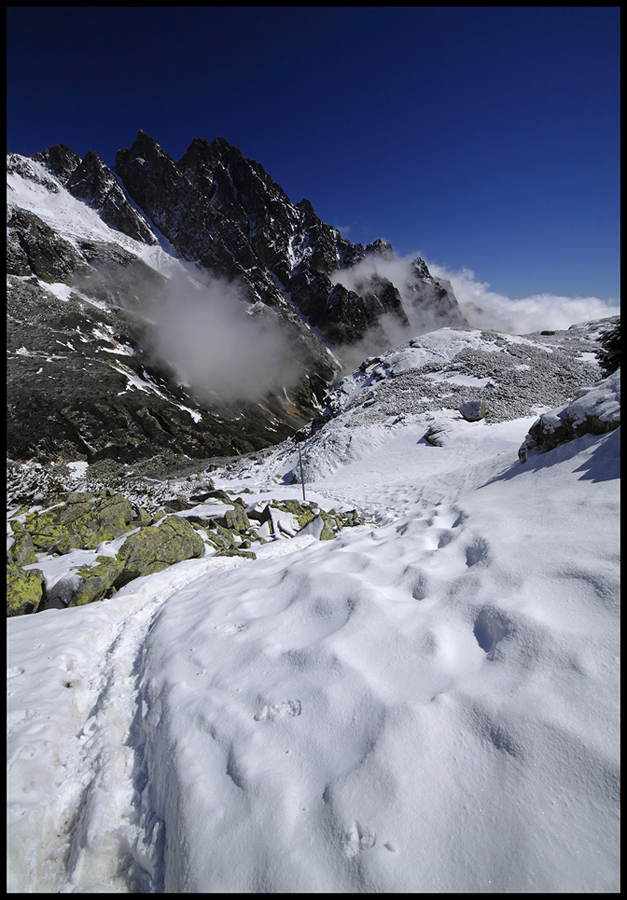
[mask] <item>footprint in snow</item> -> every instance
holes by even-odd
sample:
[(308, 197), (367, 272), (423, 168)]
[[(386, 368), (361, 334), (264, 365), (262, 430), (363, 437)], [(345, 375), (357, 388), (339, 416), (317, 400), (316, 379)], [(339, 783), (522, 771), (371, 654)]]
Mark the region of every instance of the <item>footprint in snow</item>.
[(357, 820), (349, 828), (346, 833), (344, 843), (345, 851), (348, 857), (352, 858), (360, 852), (373, 848), (376, 843), (376, 833), (367, 826), (362, 826)]
[(260, 711), (254, 715), (255, 721), (262, 721), (266, 719), (274, 720), (276, 718), (296, 717), (301, 714), (301, 700), (286, 700), (270, 705), (264, 705)]

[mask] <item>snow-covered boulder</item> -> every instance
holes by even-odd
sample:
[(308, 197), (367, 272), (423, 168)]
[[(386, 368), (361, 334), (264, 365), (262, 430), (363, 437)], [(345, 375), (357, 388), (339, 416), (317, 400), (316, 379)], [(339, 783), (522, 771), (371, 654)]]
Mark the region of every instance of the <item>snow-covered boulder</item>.
[(532, 425), (526, 438), (519, 450), (519, 459), (524, 463), (530, 452), (546, 452), (557, 446), (587, 434), (602, 434), (613, 430), (620, 426), (620, 367), (608, 377), (587, 388), (580, 391), (575, 399), (567, 406), (546, 412)]

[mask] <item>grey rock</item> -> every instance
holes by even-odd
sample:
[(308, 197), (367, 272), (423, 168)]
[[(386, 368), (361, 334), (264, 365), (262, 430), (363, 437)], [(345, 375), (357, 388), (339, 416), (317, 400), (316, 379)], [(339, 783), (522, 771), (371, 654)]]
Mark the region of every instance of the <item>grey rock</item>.
[(480, 398), (463, 402), (459, 407), (459, 411), (463, 418), (471, 422), (478, 421), (486, 417), (486, 410), (485, 403)]
[(33, 154), (32, 158), (37, 161), (41, 162), (57, 177), (61, 184), (65, 184), (67, 180), (79, 165), (81, 161), (80, 156), (63, 143), (59, 143), (44, 150), (38, 153)]
[(83, 260), (77, 250), (32, 212), (15, 207), (12, 211), (8, 224), (9, 228), (7, 240), (8, 248), (7, 261), (9, 275), (34, 275), (46, 282), (53, 283), (58, 282), (69, 283), (74, 272)]
[(136, 240), (153, 245), (157, 244), (157, 239), (146, 222), (129, 203), (110, 170), (93, 150), (89, 150), (85, 157), (72, 171), (65, 184), (66, 188), (77, 198), (84, 201), (98, 212), (105, 223)]

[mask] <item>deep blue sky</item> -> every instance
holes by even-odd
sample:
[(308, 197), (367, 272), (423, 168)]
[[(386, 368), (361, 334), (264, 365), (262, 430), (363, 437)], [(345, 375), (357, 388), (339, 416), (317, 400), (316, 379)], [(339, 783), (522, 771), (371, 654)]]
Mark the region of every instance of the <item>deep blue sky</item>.
[(295, 203), (307, 196), (320, 217), (354, 241), (390, 240), (399, 255), (415, 252), (452, 270), (468, 267), (495, 290), (515, 299), (542, 292), (607, 299), (619, 297), (619, 7), (514, 8), (146, 7), (11, 7), (8, 11), (8, 150), (27, 155), (62, 141), (82, 156), (91, 147), (111, 166), (117, 150), (130, 145), (141, 127), (177, 161), (194, 137), (223, 137), (260, 163)]

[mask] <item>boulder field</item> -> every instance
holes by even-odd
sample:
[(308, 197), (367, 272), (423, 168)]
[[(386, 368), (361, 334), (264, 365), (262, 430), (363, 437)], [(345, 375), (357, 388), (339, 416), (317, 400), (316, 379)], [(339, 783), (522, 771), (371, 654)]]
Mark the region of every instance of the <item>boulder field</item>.
[[(245, 500), (226, 491), (213, 490), (168, 502), (153, 515), (113, 490), (107, 488), (97, 492), (66, 492), (49, 499), (55, 502), (40, 511), (21, 509), (9, 521), (11, 532), (7, 557), (7, 616), (21, 615), (53, 608), (64, 608), (104, 600), (133, 579), (158, 572), (181, 561), (206, 555), (233, 556), (255, 559), (254, 545), (306, 533), (320, 540), (332, 540), (342, 527), (363, 524), (364, 520), (354, 511), (339, 513), (324, 510), (314, 503), (301, 503), (293, 499), (262, 501), (248, 506)], [(73, 566), (71, 572), (56, 580), (46, 577), (44, 562), (77, 550), (95, 552), (86, 564)]]

